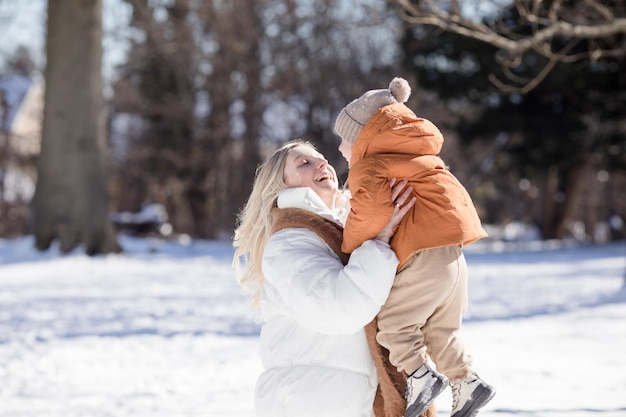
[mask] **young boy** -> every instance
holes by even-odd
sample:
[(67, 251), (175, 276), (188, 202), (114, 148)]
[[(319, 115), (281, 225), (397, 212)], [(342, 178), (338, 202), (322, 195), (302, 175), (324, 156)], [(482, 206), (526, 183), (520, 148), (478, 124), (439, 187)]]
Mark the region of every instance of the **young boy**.
[[(453, 395), (452, 417), (467, 417), (475, 415), (495, 394), (495, 389), (480, 379), (472, 369), (472, 362), (457, 334), (467, 305), (467, 266), (461, 247), (487, 236), (468, 193), (439, 157), (444, 138), (433, 122), (417, 117), (405, 104), (411, 92), (408, 82), (401, 78), (394, 78), (387, 89), (369, 91), (347, 105), (338, 115), (334, 129), (342, 139), (339, 149), (349, 164), (348, 185), (352, 194), (350, 214), (345, 225), (342, 250), (350, 253), (381, 230), (392, 211), (399, 209), (390, 204), (388, 179), (408, 180), (417, 199), (414, 206), (403, 219), (390, 243), (401, 262), (389, 297), (378, 315), (378, 342), (390, 351), (390, 362), (408, 376), (405, 395), (407, 402), (405, 417), (419, 416), (450, 383)], [(437, 372), (428, 365), (428, 356), (435, 363)]]

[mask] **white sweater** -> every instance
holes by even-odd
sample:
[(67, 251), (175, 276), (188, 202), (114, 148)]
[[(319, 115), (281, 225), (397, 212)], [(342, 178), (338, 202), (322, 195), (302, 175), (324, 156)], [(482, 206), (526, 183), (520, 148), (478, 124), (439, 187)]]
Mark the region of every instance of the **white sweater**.
[[(345, 267), (337, 256), (316, 233), (310, 230), (293, 228), (279, 231), (270, 238), (263, 255), (263, 270), (265, 277), (261, 298), (261, 311), (263, 318), (260, 341), (262, 359), (265, 371), (258, 380), (256, 390), (256, 408), (258, 417), (371, 417), (373, 401), (377, 384), (376, 372), (366, 340), (363, 327), (373, 319), (386, 299), (392, 285), (398, 263), (398, 259), (388, 245), (378, 240), (367, 241), (351, 255), (349, 263)], [(313, 191), (307, 188), (284, 190), (279, 197), (278, 204), (280, 208), (294, 207), (303, 208), (338, 221), (342, 213), (330, 211)]]

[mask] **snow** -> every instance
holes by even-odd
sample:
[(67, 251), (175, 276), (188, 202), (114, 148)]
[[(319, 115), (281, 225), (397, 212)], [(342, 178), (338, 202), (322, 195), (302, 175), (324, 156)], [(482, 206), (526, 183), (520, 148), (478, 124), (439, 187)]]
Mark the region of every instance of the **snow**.
[[(232, 247), (228, 241), (194, 241), (188, 244), (153, 239), (119, 238), (127, 254), (87, 257), (78, 251), (62, 256), (55, 247), (44, 253), (35, 252), (31, 236), (13, 240), (0, 240), (0, 417), (125, 417), (174, 417), (179, 416), (254, 417), (254, 384), (262, 369), (258, 353), (258, 327), (246, 296), (238, 285), (231, 267)], [(626, 416), (626, 291), (622, 288), (626, 266), (626, 242), (594, 246), (567, 245), (562, 242), (484, 243), (465, 248), (470, 272), (470, 308), (461, 334), (480, 376), (497, 387), (496, 398), (481, 412), (481, 416), (609, 417)], [(448, 388), (437, 400), (439, 415), (449, 415), (451, 396)]]

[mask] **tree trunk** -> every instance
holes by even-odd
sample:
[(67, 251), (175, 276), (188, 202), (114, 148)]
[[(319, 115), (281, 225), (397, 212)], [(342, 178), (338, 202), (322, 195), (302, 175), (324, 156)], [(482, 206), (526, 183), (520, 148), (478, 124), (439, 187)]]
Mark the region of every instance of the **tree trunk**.
[(542, 217), (542, 234), (544, 239), (551, 239), (556, 237), (555, 217), (556, 209), (556, 202), (555, 198), (558, 191), (559, 179), (559, 172), (557, 166), (550, 166), (547, 171), (546, 186), (545, 192), (544, 207)]
[[(576, 213), (583, 197), (585, 188), (588, 187), (587, 181), (591, 171), (591, 167), (588, 158), (586, 158), (575, 166), (570, 168), (567, 173), (567, 181), (565, 191), (565, 198), (562, 216), (557, 219), (556, 226), (556, 238), (563, 239), (568, 232), (567, 228), (570, 221), (576, 218)], [(585, 231), (588, 234), (592, 233), (592, 229)]]
[(107, 253), (120, 250), (110, 221), (104, 163), (105, 133), (101, 71), (102, 49), (102, 0), (50, 0), (48, 4), (47, 41), (46, 47), (47, 63), (45, 71), (46, 89), (41, 152), (38, 163), (38, 179), (33, 200), (32, 225), (38, 249), (45, 250), (58, 238), (62, 252), (67, 252), (82, 244), (88, 254)]

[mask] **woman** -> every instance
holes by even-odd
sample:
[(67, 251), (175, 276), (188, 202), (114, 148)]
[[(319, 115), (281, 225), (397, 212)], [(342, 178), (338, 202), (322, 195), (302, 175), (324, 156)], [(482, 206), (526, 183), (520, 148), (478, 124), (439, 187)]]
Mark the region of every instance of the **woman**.
[(239, 225), (235, 232), (235, 264), (241, 284), (257, 286), (253, 301), (259, 306), (262, 323), (260, 340), (261, 356), (265, 370), (258, 380), (256, 390), (256, 408), (258, 416), (284, 417), (371, 417), (378, 382), (376, 371), (363, 328), (376, 316), (392, 285), (398, 261), (388, 244), (394, 229), (416, 200), (409, 199), (412, 188), (404, 189), (407, 182), (391, 183), (391, 198), (396, 207), (388, 223), (374, 239), (366, 241), (347, 258), (337, 248), (336, 240), (341, 240), (341, 226), (349, 208), (347, 196), (339, 189), (335, 170), (311, 144), (301, 141), (292, 141), (281, 147), (258, 168), (252, 192), (239, 218)]

